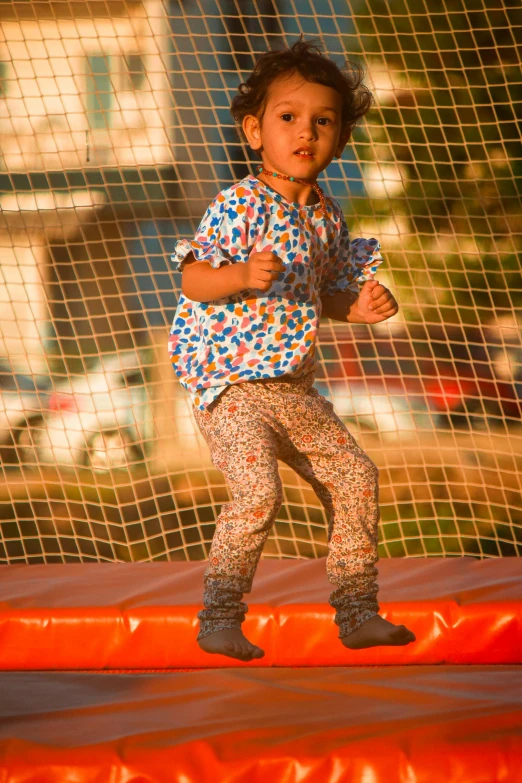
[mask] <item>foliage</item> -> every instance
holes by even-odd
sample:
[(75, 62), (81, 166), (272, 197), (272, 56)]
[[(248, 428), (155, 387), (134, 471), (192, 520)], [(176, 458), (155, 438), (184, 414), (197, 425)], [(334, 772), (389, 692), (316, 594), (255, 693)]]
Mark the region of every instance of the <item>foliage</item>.
[[(384, 173), (389, 166), (397, 166), (404, 185), (402, 192), (377, 194), (370, 189), (368, 198), (352, 203), (358, 217), (390, 218), (401, 227), (400, 242), (392, 243), (386, 256), (410, 319), (478, 324), (504, 313), (513, 313), (522, 303), (520, 251), (522, 247), (522, 147), (521, 143), (522, 99), (522, 72), (515, 35), (522, 25), (522, 6), (512, 0), (502, 4), (492, 1), (486, 11), (482, 0), (449, 0), (431, 9), (415, 0), (352, 0), (354, 32), (344, 38), (351, 59), (365, 61), (376, 95), (376, 108), (356, 134), (357, 152), (368, 166), (377, 164)], [(421, 303), (417, 296), (420, 288), (425, 294)]]

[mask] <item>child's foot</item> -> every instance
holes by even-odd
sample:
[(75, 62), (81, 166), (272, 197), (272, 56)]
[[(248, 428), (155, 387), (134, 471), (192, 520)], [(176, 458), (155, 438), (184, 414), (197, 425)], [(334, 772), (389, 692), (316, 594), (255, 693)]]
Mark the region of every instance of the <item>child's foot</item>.
[(212, 654), (221, 654), (244, 661), (249, 661), (255, 658), (260, 658), (264, 657), (264, 651), (260, 648), (248, 641), (240, 629), (224, 629), (210, 634), (197, 641), (199, 645), (205, 652)]
[(403, 625), (397, 626), (386, 620), (379, 615), (375, 615), (365, 622), (355, 631), (341, 638), (343, 645), (351, 649), (359, 649), (376, 646), (399, 646), (408, 644), (416, 640), (415, 635)]

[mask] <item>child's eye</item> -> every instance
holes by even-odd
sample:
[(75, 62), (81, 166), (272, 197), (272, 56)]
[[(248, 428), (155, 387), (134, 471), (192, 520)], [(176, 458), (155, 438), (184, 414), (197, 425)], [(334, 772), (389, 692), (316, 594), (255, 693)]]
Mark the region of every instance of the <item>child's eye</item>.
[(331, 123), (332, 122), (330, 118), (326, 117), (320, 117), (317, 119), (317, 123), (321, 125), (326, 125)]
[(284, 113), (286, 114), (281, 115), (281, 119), (285, 122), (288, 122), (292, 120), (293, 116), (293, 115), (289, 113)]

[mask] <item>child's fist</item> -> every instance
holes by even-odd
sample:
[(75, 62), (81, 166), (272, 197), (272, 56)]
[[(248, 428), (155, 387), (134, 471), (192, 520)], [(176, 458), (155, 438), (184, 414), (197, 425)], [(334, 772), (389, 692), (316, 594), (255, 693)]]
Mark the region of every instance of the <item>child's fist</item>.
[(284, 271), (284, 264), (274, 253), (267, 251), (251, 253), (248, 260), (242, 267), (244, 282), (244, 288), (254, 289), (258, 289), (264, 292), (268, 291), (272, 285), (272, 281), (278, 278), (279, 274)]
[(381, 322), (391, 317), (397, 313), (399, 309), (397, 302), (389, 290), (374, 279), (365, 282), (360, 291), (357, 303), (358, 314), (363, 322), (372, 324)]

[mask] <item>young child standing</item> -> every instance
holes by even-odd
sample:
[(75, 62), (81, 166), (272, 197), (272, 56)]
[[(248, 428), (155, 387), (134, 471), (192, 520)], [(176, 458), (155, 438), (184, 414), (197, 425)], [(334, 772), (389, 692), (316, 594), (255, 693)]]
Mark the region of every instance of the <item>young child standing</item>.
[(378, 470), (334, 412), (332, 404), (314, 389), (317, 335), (321, 316), (352, 323), (381, 323), (399, 310), (392, 293), (372, 278), (381, 259), (377, 240), (350, 240), (345, 221), (337, 201), (324, 195), (315, 179), (344, 148), (358, 119), (371, 107), (371, 96), (357, 73), (341, 70), (311, 43), (301, 40), (287, 50), (264, 53), (234, 100), (230, 111), (262, 162), (258, 174), (220, 192), (206, 212), (193, 241), (179, 240), (172, 260), (182, 272), (182, 290), (170, 335), (169, 350), (178, 379), (191, 393), (196, 421), (209, 447), (213, 463), (225, 475), (232, 498), (218, 517), (204, 580), (204, 609), (198, 615), (201, 624), (197, 642), (203, 650), (245, 660), (262, 657), (265, 652), (245, 638), (240, 628), (248, 609), (241, 597), (249, 592), (264, 543), (282, 502), (282, 487), (276, 460), (282, 460), (310, 483), (324, 506), (329, 522), (329, 552), (326, 564), (328, 579), (335, 586), (330, 599), (342, 644), (353, 649), (381, 645), (405, 645), (416, 639), (412, 632), (377, 615)]

